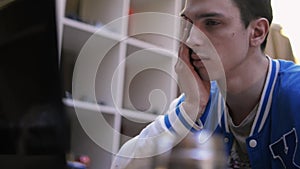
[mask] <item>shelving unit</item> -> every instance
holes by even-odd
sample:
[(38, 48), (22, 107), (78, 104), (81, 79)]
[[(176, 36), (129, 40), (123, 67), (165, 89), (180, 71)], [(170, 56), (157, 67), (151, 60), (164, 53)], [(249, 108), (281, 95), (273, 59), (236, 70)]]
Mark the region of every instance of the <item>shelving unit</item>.
[(110, 167), (112, 157), (126, 141), (137, 134), (160, 114), (165, 113), (170, 102), (178, 95), (177, 90), (176, 76), (173, 69), (177, 58), (177, 40), (179, 24), (176, 18), (182, 7), (183, 0), (166, 0), (162, 1), (156, 0), (149, 1), (145, 0), (57, 0), (60, 42), (61, 46), (61, 66), (66, 94), (64, 101), (67, 111), (71, 118), (72, 128), (71, 151), (74, 155), (83, 154), (90, 156), (91, 162), (90, 169), (101, 168), (105, 169)]
[[(123, 107), (132, 110), (137, 110), (157, 114), (160, 112), (166, 112), (166, 105), (169, 105), (169, 101), (172, 100), (173, 95), (172, 94), (174, 90), (170, 87), (172, 83), (175, 83), (172, 77), (174, 78), (173, 67), (174, 59), (166, 53), (162, 51), (150, 49), (145, 49), (129, 45), (128, 44), (127, 49), (126, 57), (127, 55), (125, 70), (125, 75), (124, 94)], [(152, 104), (151, 106), (150, 101)]]

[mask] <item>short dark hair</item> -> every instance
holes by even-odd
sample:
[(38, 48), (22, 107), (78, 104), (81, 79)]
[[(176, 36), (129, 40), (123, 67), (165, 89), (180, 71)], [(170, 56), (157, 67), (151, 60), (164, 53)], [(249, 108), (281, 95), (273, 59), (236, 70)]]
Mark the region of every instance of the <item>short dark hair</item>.
[[(271, 24), (273, 19), (272, 8), (271, 4), (271, 0), (232, 0), (236, 5), (239, 8), (241, 16), (241, 19), (244, 24), (246, 28), (248, 27), (250, 22), (255, 19), (260, 18), (262, 17), (267, 19), (269, 22), (269, 24)], [(264, 41), (261, 45), (261, 49), (264, 51), (267, 41), (267, 36)]]

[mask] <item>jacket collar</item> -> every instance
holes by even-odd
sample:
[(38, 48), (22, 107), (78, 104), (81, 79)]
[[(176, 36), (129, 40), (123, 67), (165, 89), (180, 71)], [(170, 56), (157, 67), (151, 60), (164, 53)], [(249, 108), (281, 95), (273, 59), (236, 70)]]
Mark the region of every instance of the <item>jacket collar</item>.
[[(255, 119), (251, 129), (250, 136), (260, 132), (262, 129), (265, 123), (267, 118), (270, 111), (271, 104), (273, 95), (274, 87), (277, 79), (280, 66), (279, 62), (276, 60), (274, 60), (267, 56), (269, 60), (269, 65), (266, 82), (263, 89), (262, 95), (260, 99), (259, 105)], [(227, 118), (225, 114), (227, 110), (225, 105), (225, 101), (222, 98), (221, 93), (219, 93), (218, 105), (219, 109), (221, 112), (217, 113), (220, 115), (221, 114), (222, 115), (221, 122), (220, 126), (224, 128), (227, 133), (229, 133), (229, 128)]]

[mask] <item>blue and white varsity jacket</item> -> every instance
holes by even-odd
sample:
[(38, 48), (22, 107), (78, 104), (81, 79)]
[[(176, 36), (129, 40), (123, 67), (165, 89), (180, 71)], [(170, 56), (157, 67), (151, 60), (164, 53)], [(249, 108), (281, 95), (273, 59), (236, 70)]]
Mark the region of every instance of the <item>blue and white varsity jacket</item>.
[[(300, 144), (298, 140), (300, 133), (300, 66), (288, 61), (269, 59), (269, 68), (267, 77), (255, 119), (249, 136), (246, 140), (249, 157), (252, 169), (293, 169), (300, 168)], [(218, 89), (216, 82), (212, 82), (211, 93), (209, 102), (203, 115), (199, 121), (195, 123), (189, 119), (180, 105), (184, 99), (184, 94), (174, 100), (170, 106), (169, 111), (164, 115), (160, 116), (143, 130), (140, 134), (123, 145), (113, 162), (112, 168), (125, 168), (130, 162), (132, 158), (143, 157), (147, 157), (151, 156), (151, 152), (157, 143), (152, 139), (164, 133), (175, 136), (183, 136), (188, 132), (192, 132), (211, 131), (211, 134), (220, 134), (224, 136), (224, 141), (228, 153), (231, 150), (234, 138), (228, 127), (226, 116), (226, 109), (225, 102)]]

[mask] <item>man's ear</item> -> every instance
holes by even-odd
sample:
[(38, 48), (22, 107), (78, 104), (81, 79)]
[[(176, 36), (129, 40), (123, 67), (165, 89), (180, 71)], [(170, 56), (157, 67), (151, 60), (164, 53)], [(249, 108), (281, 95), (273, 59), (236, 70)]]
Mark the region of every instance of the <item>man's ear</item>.
[(251, 30), (250, 41), (250, 46), (254, 47), (259, 46), (263, 43), (269, 31), (269, 23), (267, 19), (265, 18), (258, 18), (260, 19), (253, 20), (250, 24), (252, 31)]

